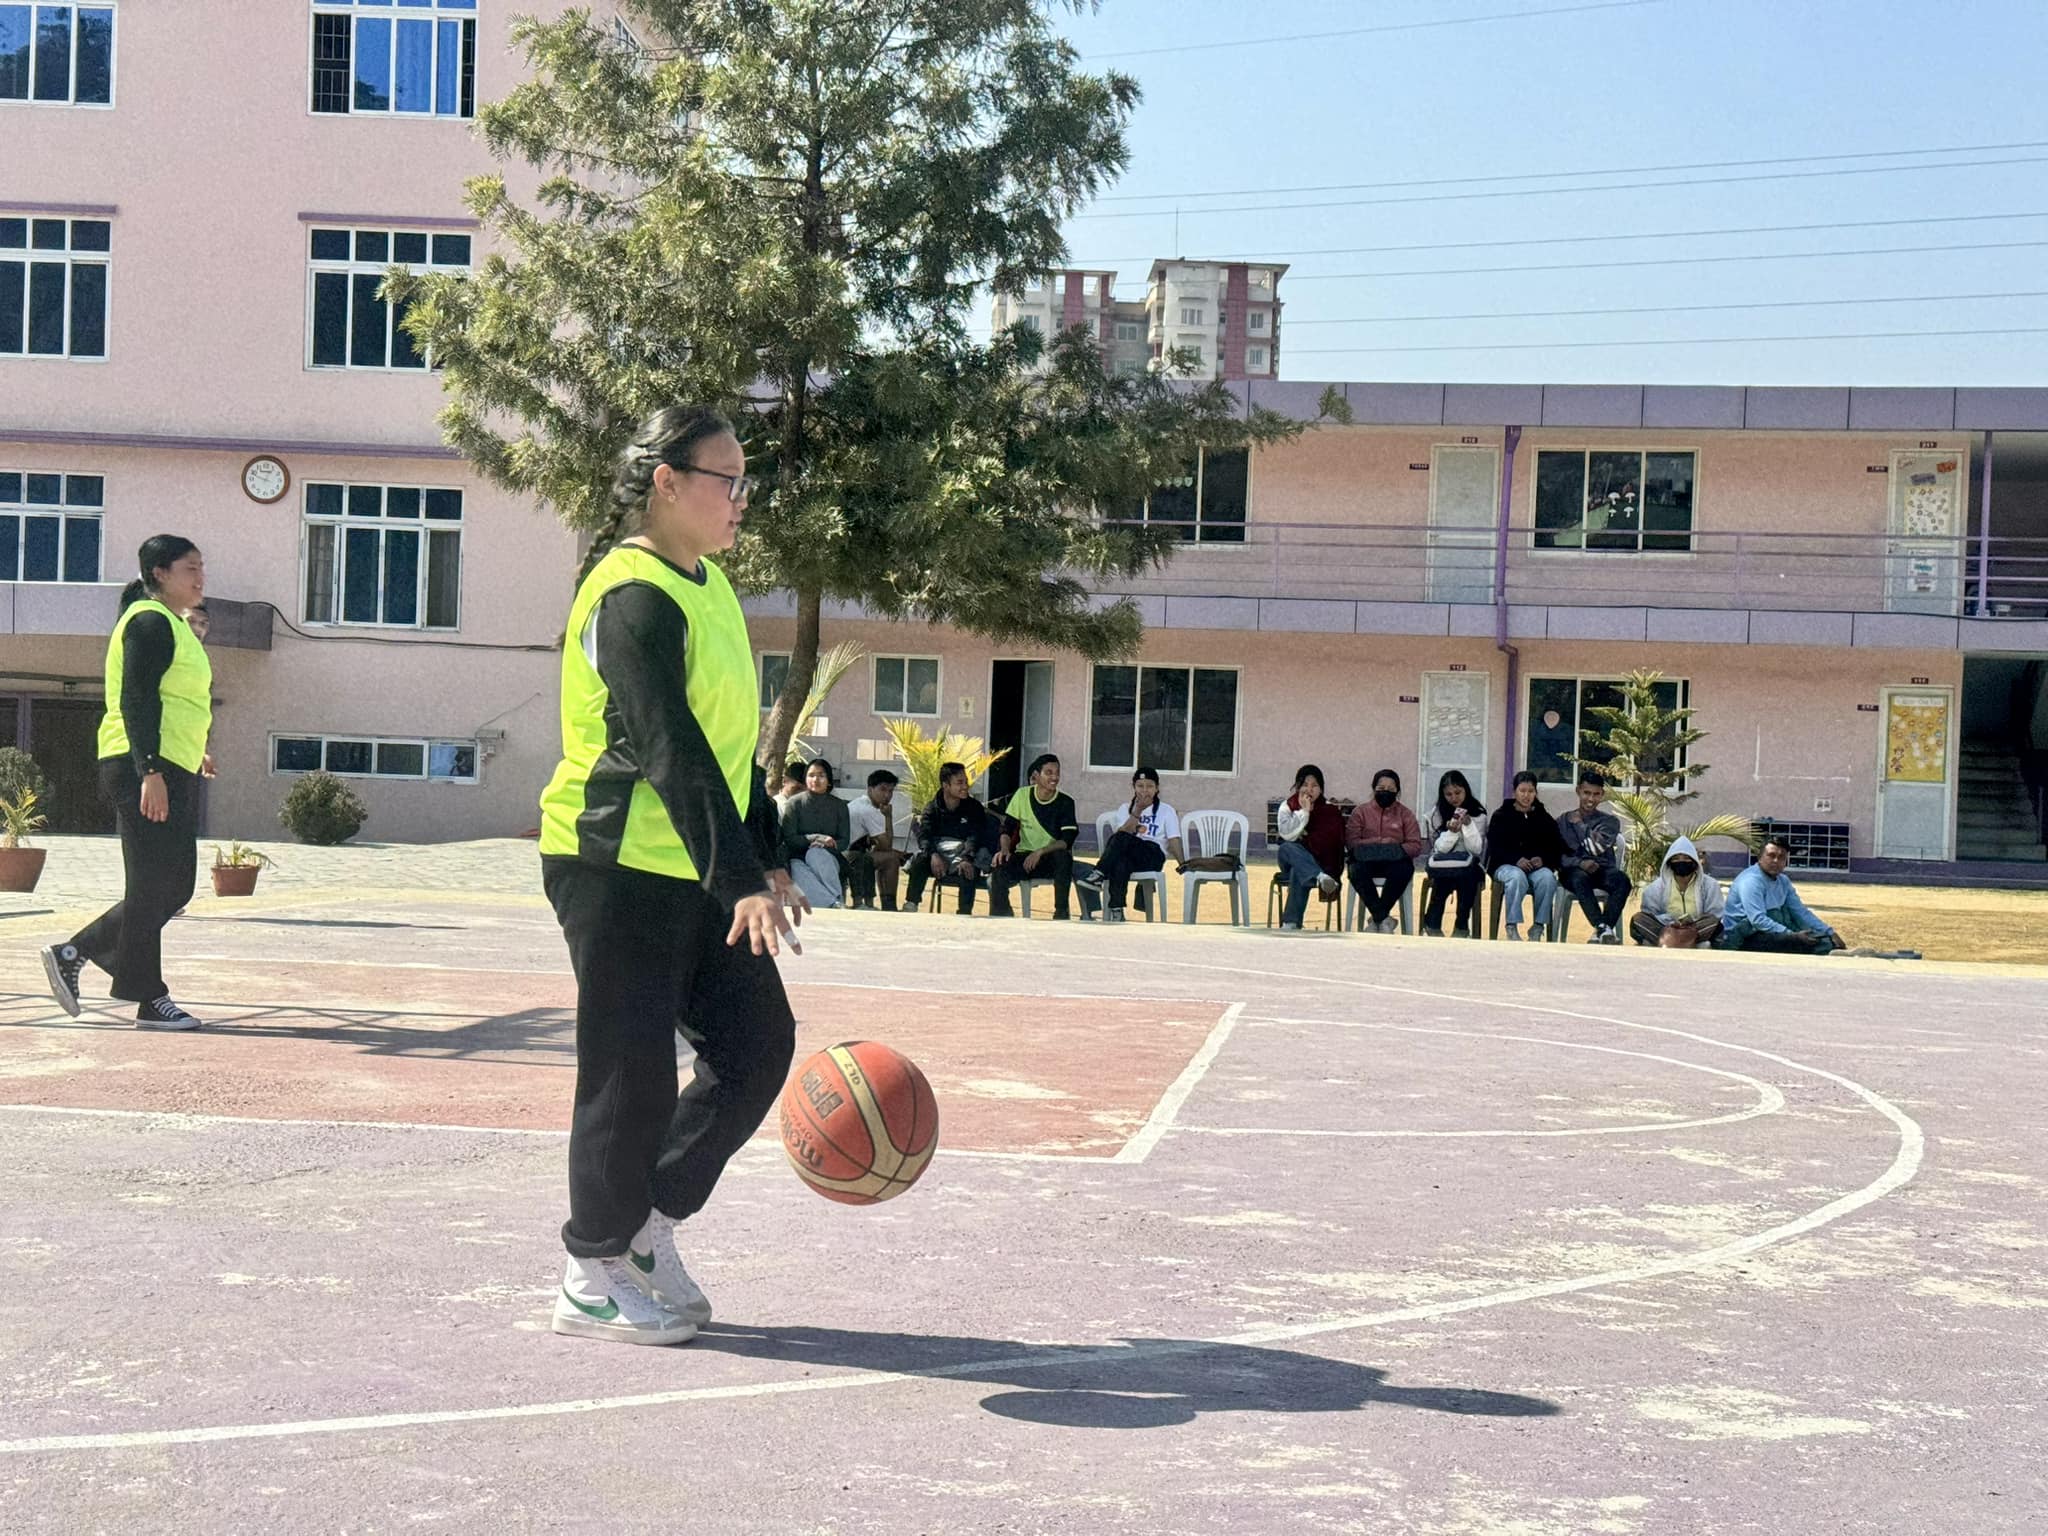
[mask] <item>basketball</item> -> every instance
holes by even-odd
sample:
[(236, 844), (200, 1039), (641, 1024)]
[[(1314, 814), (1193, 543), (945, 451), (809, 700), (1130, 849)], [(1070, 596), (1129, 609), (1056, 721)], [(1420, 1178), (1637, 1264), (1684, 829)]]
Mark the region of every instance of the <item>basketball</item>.
[(802, 1062), (783, 1091), (780, 1113), (782, 1144), (795, 1170), (808, 1186), (825, 1198), (845, 1204), (868, 1205), (891, 1199), (910, 1188), (927, 1166), (935, 1149), (938, 1118), (935, 1096), (925, 1075), (906, 1056), (878, 1042), (854, 1041), (823, 1049)]

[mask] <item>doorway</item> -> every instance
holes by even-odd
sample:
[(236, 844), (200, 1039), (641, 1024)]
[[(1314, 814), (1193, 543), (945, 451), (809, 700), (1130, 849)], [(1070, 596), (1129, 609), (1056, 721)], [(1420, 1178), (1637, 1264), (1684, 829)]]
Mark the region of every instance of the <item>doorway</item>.
[(1956, 854), (1957, 859), (2040, 864), (2048, 863), (2048, 846), (2044, 846), (2048, 807), (2048, 659), (2020, 656), (1971, 656), (1964, 658), (1960, 760), (1958, 764)]
[(1053, 662), (1038, 660), (997, 660), (993, 664), (990, 698), (988, 751), (1009, 750), (987, 773), (987, 800), (991, 804), (1004, 803), (1023, 782), (1023, 768), (1039, 754), (1053, 750)]
[(26, 694), (0, 696), (0, 745), (13, 745), (31, 754), (48, 783), (49, 834), (106, 834), (115, 831), (114, 813), (101, 794), (97, 779), (98, 729), (104, 706), (98, 698)]

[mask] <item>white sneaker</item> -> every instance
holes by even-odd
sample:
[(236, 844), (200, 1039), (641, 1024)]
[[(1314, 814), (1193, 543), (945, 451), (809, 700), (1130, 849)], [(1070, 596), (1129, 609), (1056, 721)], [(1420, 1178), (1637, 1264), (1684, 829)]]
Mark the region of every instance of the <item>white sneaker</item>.
[(1301, 931), (1303, 924), (1283, 921), (1279, 926), (1281, 931)]
[(1380, 931), (1384, 934), (1401, 934), (1401, 922), (1398, 917), (1390, 916), (1379, 924)]
[(1334, 896), (1340, 888), (1339, 883), (1336, 878), (1327, 874), (1321, 874), (1318, 878), (1318, 884), (1320, 892), (1325, 898)]
[(1506, 940), (1510, 942), (1522, 942), (1522, 935), (1518, 924), (1507, 924), (1505, 931)]
[(627, 1258), (630, 1277), (636, 1286), (661, 1305), (698, 1326), (710, 1321), (713, 1309), (707, 1297), (686, 1270), (680, 1258), (675, 1238), (676, 1222), (654, 1209), (630, 1244)]
[(637, 1270), (626, 1258), (584, 1259), (570, 1256), (551, 1322), (555, 1333), (634, 1344), (663, 1345), (686, 1342), (695, 1336), (698, 1324), (663, 1307), (647, 1295), (636, 1282)]

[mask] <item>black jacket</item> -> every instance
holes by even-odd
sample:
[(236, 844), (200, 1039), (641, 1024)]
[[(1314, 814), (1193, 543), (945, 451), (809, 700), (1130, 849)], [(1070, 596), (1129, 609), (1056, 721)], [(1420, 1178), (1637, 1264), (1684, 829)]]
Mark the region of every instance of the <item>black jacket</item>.
[(1486, 859), (1488, 871), (1515, 864), (1524, 858), (1540, 858), (1545, 866), (1555, 872), (1561, 870), (1564, 853), (1562, 838), (1555, 819), (1539, 799), (1528, 813), (1523, 813), (1510, 797), (1489, 819)]

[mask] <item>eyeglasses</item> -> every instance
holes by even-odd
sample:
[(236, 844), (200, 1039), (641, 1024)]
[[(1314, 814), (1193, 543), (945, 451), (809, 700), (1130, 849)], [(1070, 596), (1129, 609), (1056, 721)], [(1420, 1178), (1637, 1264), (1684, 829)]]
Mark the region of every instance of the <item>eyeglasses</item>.
[(681, 473), (693, 473), (728, 481), (728, 499), (734, 503), (747, 499), (759, 484), (758, 478), (747, 474), (733, 475), (693, 465), (670, 466)]

